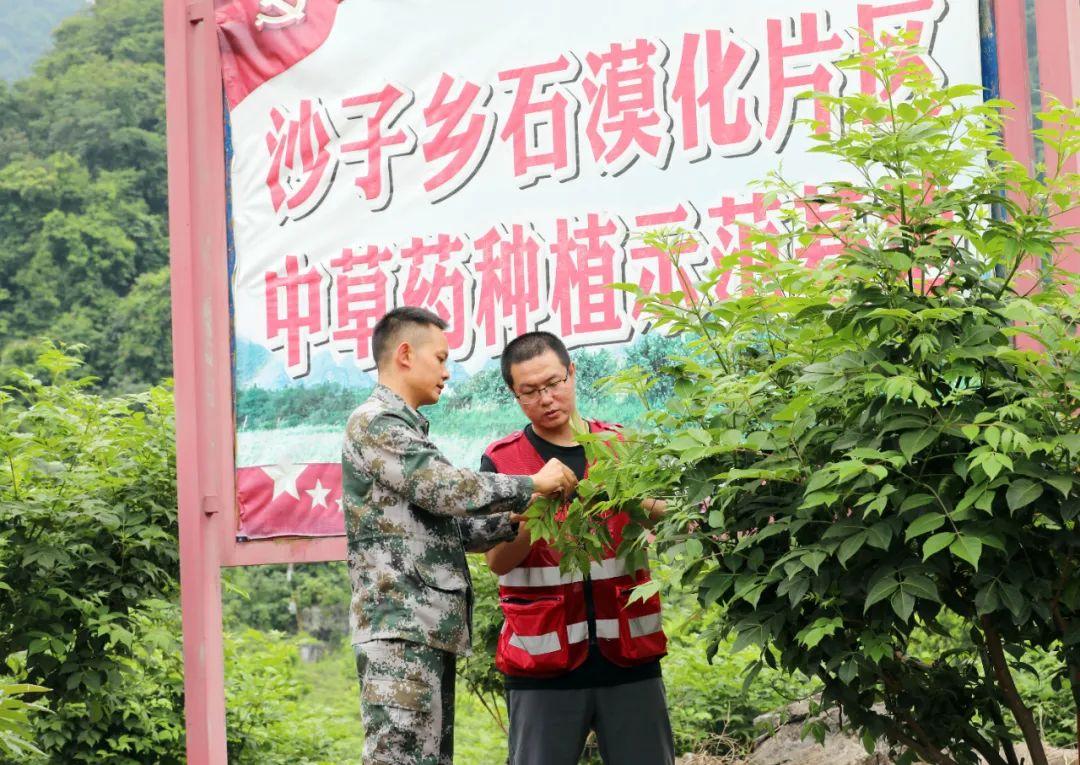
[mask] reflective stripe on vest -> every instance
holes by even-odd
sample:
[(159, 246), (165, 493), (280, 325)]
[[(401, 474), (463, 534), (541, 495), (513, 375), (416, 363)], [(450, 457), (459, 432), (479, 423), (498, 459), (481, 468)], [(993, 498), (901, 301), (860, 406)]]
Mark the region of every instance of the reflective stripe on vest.
[[(537, 636), (527, 636), (512, 634), (509, 639), (510, 644), (534, 656), (552, 653), (560, 649), (559, 633), (554, 631)], [(635, 638), (660, 632), (662, 628), (661, 613), (655, 613), (628, 620), (630, 636)], [(619, 619), (598, 619), (596, 623), (597, 637), (601, 639), (619, 639)], [(586, 621), (581, 621), (567, 626), (567, 639), (569, 644), (579, 643), (587, 639), (588, 634)], [(504, 624), (504, 631), (508, 630), (508, 626)]]
[(558, 651), (560, 647), (559, 633), (554, 631), (538, 636), (523, 636), (515, 634), (510, 636), (509, 643), (514, 646), (534, 656), (542, 655)]
[[(529, 567), (520, 566), (498, 578), (499, 585), (506, 587), (550, 587), (575, 583), (583, 581), (581, 573), (576, 571), (563, 573), (558, 566)], [(627, 575), (631, 573), (623, 559), (615, 558), (608, 558), (601, 561), (591, 562), (590, 575), (593, 581), (599, 581)]]

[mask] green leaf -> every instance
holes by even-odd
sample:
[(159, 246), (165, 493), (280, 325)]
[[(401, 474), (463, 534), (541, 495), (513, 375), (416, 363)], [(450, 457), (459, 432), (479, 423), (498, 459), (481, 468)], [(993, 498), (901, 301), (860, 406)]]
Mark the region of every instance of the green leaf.
[(877, 523), (868, 530), (868, 542), (870, 546), (883, 550), (887, 550), (891, 542), (893, 533), (892, 528), (888, 522), (882, 521)]
[(1074, 484), (1074, 479), (1070, 477), (1055, 475), (1043, 476), (1043, 480), (1061, 493), (1066, 499), (1071, 492)]
[(908, 526), (905, 535), (905, 540), (909, 541), (914, 538), (927, 533), (934, 531), (942, 526), (945, 522), (946, 518), (942, 513), (936, 512), (932, 512), (921, 516)]
[(892, 577), (883, 577), (871, 588), (867, 595), (864, 605), (864, 613), (873, 605), (891, 596), (899, 587), (898, 582)]
[(1016, 619), (1020, 619), (1024, 612), (1026, 602), (1019, 588), (1004, 581), (999, 587), (1002, 599), (1009, 611)]
[(812, 475), (806, 485), (805, 492), (808, 495), (833, 483), (837, 480), (837, 475), (833, 472), (829, 470), (819, 470)]
[(829, 619), (819, 618), (796, 635), (796, 639), (801, 643), (808, 648), (815, 648), (824, 638), (833, 634), (842, 627), (843, 622), (840, 617), (835, 617)]
[(893, 610), (902, 620), (906, 622), (910, 619), (915, 603), (915, 598), (909, 593), (901, 589), (894, 594), (890, 600), (890, 604)]
[(924, 542), (923, 547), (923, 560), (925, 561), (938, 552), (947, 547), (953, 542), (956, 537), (955, 532), (944, 532), (933, 535)]
[(937, 602), (941, 602), (936, 584), (929, 578), (920, 574), (912, 574), (903, 580), (901, 587), (907, 592), (918, 598)]
[(1012, 483), (1006, 493), (1006, 498), (1008, 506), (1011, 511), (1015, 511), (1033, 502), (1043, 494), (1044, 489), (1042, 485), (1028, 479), (1018, 479)]
[(1071, 433), (1058, 436), (1054, 439), (1054, 442), (1063, 446), (1067, 449), (1071, 456), (1076, 457), (1080, 452), (1080, 434)]
[(957, 534), (955, 541), (949, 547), (950, 552), (954, 555), (968, 562), (977, 570), (982, 551), (983, 545), (982, 541), (977, 537), (967, 535)]
[(933, 443), (937, 438), (939, 434), (938, 430), (933, 428), (928, 428), (920, 431), (909, 431), (901, 435), (899, 439), (899, 446), (901, 451), (909, 462), (918, 453)]
[(813, 550), (805, 553), (802, 557), (803, 563), (812, 570), (816, 575), (821, 565), (827, 557), (827, 553), (820, 550)]
[(918, 493), (907, 496), (900, 506), (899, 511), (901, 513), (911, 509), (924, 506), (935, 501), (933, 495), (922, 493)]
[(974, 598), (974, 602), (978, 614), (982, 615), (996, 611), (999, 605), (999, 601), (994, 583), (990, 583), (977, 591)]
[(868, 756), (874, 756), (877, 749), (877, 737), (869, 730), (864, 730), (861, 735), (860, 739)]
[(866, 543), (867, 537), (867, 532), (863, 531), (848, 538), (841, 544), (837, 553), (837, 558), (841, 565), (845, 565), (848, 560)]

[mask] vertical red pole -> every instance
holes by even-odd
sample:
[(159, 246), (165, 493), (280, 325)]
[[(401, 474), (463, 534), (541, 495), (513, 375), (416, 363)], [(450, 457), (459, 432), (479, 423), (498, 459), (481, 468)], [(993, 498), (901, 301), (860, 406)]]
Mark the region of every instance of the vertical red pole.
[[(1048, 97), (1052, 97), (1070, 106), (1080, 100), (1080, 0), (1035, 0), (1039, 69), (1044, 107)], [(1074, 272), (1080, 272), (1080, 240), (1074, 239), (1071, 251), (1057, 261), (1060, 266)], [(1059, 221), (1062, 226), (1080, 226), (1080, 210), (1074, 209), (1061, 216)], [(1061, 169), (1065, 172), (1080, 172), (1080, 158), (1075, 157)], [(1048, 149), (1046, 153), (1046, 164), (1052, 173), (1058, 158)]]
[(1009, 112), (1003, 130), (1003, 139), (1006, 147), (1015, 157), (1029, 168), (1033, 166), (1034, 156), (1031, 129), (1032, 125), (1031, 90), (1028, 68), (1028, 49), (1026, 35), (1026, 13), (1024, 0), (993, 0), (1000, 97), (1014, 104), (1015, 109)]
[(174, 364), (175, 380), (181, 585), (185, 679), (185, 709), (188, 762), (192, 765), (227, 765), (220, 583), (223, 543), (235, 529), (232, 479), (234, 464), (232, 435), (227, 263), (221, 82), (212, 0), (164, 0), (165, 53)]

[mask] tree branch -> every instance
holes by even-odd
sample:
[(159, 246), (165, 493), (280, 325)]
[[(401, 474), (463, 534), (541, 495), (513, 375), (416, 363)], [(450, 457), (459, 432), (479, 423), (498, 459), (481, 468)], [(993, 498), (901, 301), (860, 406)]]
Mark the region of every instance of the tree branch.
[(980, 620), (986, 640), (986, 646), (995, 677), (1007, 704), (1023, 734), (1032, 759), (1032, 765), (1048, 765), (1047, 757), (1042, 743), (1041, 736), (1031, 712), (1023, 702), (1018, 692), (1005, 656), (1001, 638), (988, 617), (984, 615)]

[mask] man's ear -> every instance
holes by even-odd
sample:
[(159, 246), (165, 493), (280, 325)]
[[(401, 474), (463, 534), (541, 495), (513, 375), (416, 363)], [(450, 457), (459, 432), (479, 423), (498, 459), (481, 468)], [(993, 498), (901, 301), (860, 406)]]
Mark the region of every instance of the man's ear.
[(395, 347), (394, 356), (395, 365), (405, 369), (411, 368), (413, 357), (413, 349), (411, 344), (407, 341), (403, 341)]
[(576, 369), (575, 365), (572, 361), (568, 368), (569, 376), (576, 379)]

